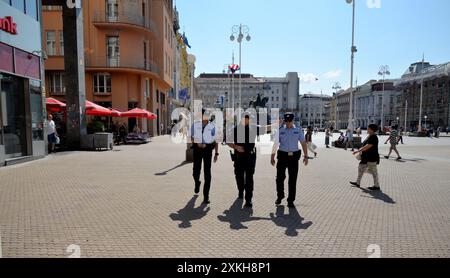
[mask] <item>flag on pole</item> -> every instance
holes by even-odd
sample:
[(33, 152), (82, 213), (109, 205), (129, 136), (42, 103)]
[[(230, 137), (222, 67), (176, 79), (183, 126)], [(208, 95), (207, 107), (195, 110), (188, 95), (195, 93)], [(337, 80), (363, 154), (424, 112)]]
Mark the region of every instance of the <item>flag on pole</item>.
[(233, 74), (240, 69), (240, 66), (236, 64), (231, 64), (230, 66), (229, 64), (229, 69), (232, 73)]
[(187, 47), (191, 48), (191, 47), (185, 34), (184, 32), (182, 36), (183, 42)]

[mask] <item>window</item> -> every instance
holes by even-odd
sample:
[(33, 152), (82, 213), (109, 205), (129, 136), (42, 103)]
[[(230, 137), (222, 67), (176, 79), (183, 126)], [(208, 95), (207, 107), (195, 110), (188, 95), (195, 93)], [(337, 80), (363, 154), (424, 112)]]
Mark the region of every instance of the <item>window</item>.
[(156, 93), (156, 101), (158, 104), (159, 100), (159, 90), (157, 90)]
[(115, 58), (119, 57), (120, 50), (119, 45), (119, 37), (117, 36), (108, 36), (106, 37), (107, 43), (107, 56), (110, 58)]
[(161, 96), (160, 97), (162, 106), (163, 105), (165, 105), (165, 96), (163, 92), (161, 92)]
[(32, 17), (33, 19), (38, 20), (37, 5), (37, 1), (35, 0), (27, 0), (25, 1), (26, 5), (26, 14)]
[(50, 73), (48, 76), (48, 82), (49, 92), (52, 94), (65, 94), (64, 74), (65, 73), (59, 72), (53, 72), (55, 73)]
[(63, 30), (59, 31), (60, 47), (60, 55), (63, 56), (64, 56), (64, 42), (63, 31), (61, 31)]
[(93, 80), (94, 92), (94, 93), (99, 94), (110, 94), (111, 92), (111, 75), (108, 73), (100, 73), (98, 74), (94, 74)]
[(167, 18), (164, 18), (165, 22), (163, 23), (165, 23), (164, 28), (164, 34), (166, 41), (167, 39)]
[(46, 34), (46, 49), (47, 55), (52, 56), (56, 55), (56, 32), (54, 31), (47, 31)]
[(19, 10), (20, 11), (24, 13), (25, 13), (25, 1), (23, 0), (13, 0), (12, 2), (12, 6)]
[(44, 126), (44, 119), (42, 105), (41, 82), (34, 80), (30, 80), (30, 105), (32, 121), (32, 141), (43, 141), (44, 139), (43, 124)]
[(279, 101), (279, 97), (276, 97), (276, 101)]
[(118, 5), (117, 0), (107, 0), (106, 5), (106, 9), (107, 13), (108, 21), (113, 22), (117, 21), (118, 19)]

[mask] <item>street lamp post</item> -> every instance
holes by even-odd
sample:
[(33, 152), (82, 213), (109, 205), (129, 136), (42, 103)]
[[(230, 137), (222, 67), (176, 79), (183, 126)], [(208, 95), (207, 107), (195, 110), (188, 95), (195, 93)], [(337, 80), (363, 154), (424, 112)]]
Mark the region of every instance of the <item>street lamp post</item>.
[[(419, 132), (422, 130), (421, 119), (422, 119), (423, 107), (423, 94), (424, 82), (424, 78), (422, 77), (421, 83), (420, 94), (419, 111), (419, 124), (418, 128)], [(423, 71), (424, 65), (424, 57), (423, 55), (422, 63), (422, 67), (420, 71)]]
[(408, 102), (406, 99), (405, 104), (405, 111), (404, 126), (404, 130), (407, 130), (407, 116), (408, 106)]
[[(195, 109), (194, 110), (195, 104), (195, 98), (194, 81), (194, 77), (195, 65), (196, 57), (189, 53), (187, 58), (190, 71), (190, 80), (191, 108), (191, 118), (192, 122), (194, 121), (195, 117), (194, 113)], [(193, 142), (189, 143), (190, 140), (188, 140), (187, 147), (185, 154), (186, 160), (188, 162), (192, 162), (193, 160), (193, 151), (191, 147)]]
[(239, 44), (239, 107), (243, 106), (242, 105), (242, 42), (244, 38), (249, 42), (251, 39), (251, 37), (249, 33), (249, 27), (245, 25), (241, 24), (239, 25), (234, 25), (232, 28), (232, 33), (229, 40), (233, 41), (235, 40), (237, 35), (237, 41)]
[(351, 66), (350, 87), (350, 99), (349, 120), (349, 129), (350, 127), (352, 131), (353, 129), (353, 123), (352, 125), (353, 117), (353, 86), (354, 66), (354, 62), (355, 54), (357, 51), (357, 49), (355, 45), (355, 16), (356, 0), (346, 0), (347, 3), (352, 5), (352, 37), (351, 58)]
[(385, 77), (386, 75), (390, 75), (389, 66), (387, 65), (383, 65), (385, 66), (381, 66), (379, 71), (378, 74), (378, 75), (382, 76), (383, 84), (382, 92), (381, 115), (381, 129), (383, 133), (384, 131), (384, 104), (385, 86)]
[(337, 94), (339, 89), (340, 91), (341, 87), (341, 86), (339, 82), (337, 82), (333, 85), (332, 90), (333, 88), (336, 92), (335, 93), (335, 128), (338, 129), (338, 120), (337, 116), (338, 106), (338, 99)]
[(320, 105), (320, 109), (321, 107), (320, 111), (321, 115), (320, 116), (320, 129), (322, 129), (323, 117), (323, 93), (321, 89)]

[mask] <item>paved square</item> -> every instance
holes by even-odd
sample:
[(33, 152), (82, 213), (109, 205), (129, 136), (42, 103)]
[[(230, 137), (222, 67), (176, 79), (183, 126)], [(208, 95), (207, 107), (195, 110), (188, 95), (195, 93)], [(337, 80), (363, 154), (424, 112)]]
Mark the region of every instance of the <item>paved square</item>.
[[(351, 187), (348, 182), (356, 178), (358, 164), (349, 151), (321, 148), (317, 159), (311, 160), (308, 167), (301, 167), (296, 204), (296, 209), (275, 206), (275, 168), (270, 165), (270, 156), (259, 154), (256, 167), (254, 206), (253, 211), (241, 208), (242, 204), (236, 201), (237, 193), (232, 166), (227, 147), (222, 146), (219, 162), (213, 165), (213, 179), (210, 206), (201, 206), (202, 197), (193, 196), (192, 164), (184, 164), (185, 145), (172, 144), (169, 136), (154, 138), (150, 144), (139, 146), (120, 146), (109, 152), (82, 152), (60, 153), (36, 162), (0, 169), (0, 216), (2, 257), (67, 257), (73, 253), (67, 248), (73, 244), (78, 245), (81, 257), (369, 257), (372, 253), (367, 247), (372, 244), (379, 246), (381, 257), (450, 257), (450, 139), (406, 138), (406, 145), (398, 146), (404, 160), (400, 162), (383, 159), (379, 168), (382, 193), (375, 193)], [(365, 176), (363, 186), (371, 186), (371, 177)], [(382, 144), (380, 151), (384, 156), (388, 147)], [(317, 144), (322, 145), (322, 135), (315, 138)]]

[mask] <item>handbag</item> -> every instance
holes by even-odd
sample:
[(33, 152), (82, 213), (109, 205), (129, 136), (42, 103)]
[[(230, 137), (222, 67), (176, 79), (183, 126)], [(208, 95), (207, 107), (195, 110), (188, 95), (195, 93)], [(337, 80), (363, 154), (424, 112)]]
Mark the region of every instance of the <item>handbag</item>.
[(56, 144), (59, 145), (60, 143), (60, 139), (58, 135), (55, 135), (56, 140)]
[(355, 158), (360, 161), (362, 160), (362, 156), (361, 153), (359, 153), (355, 155)]

